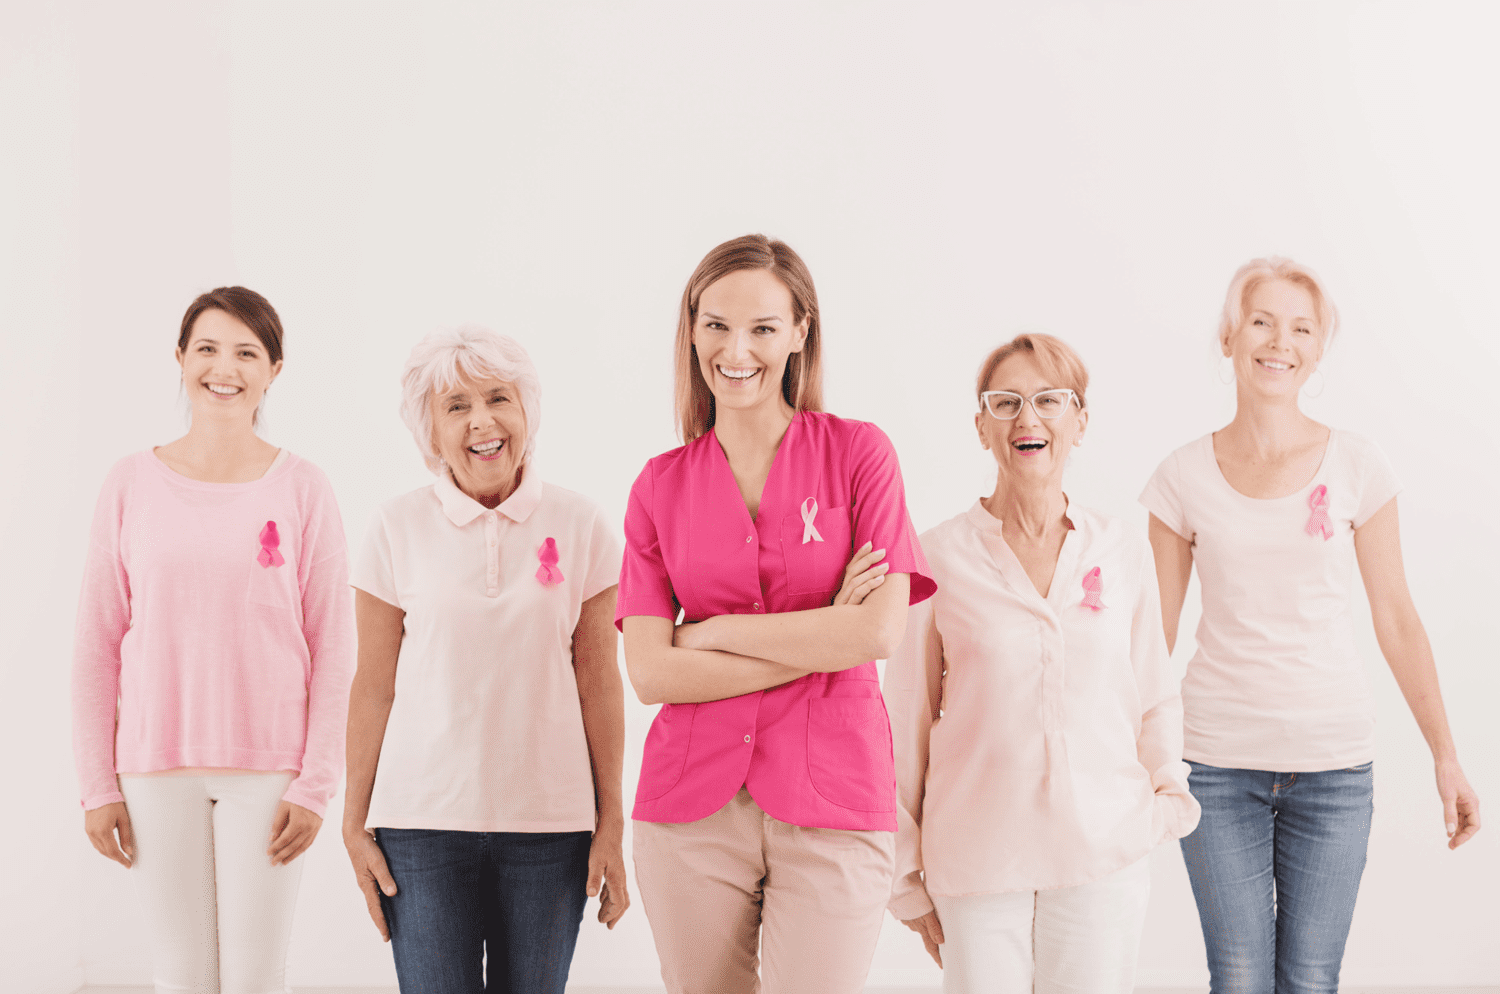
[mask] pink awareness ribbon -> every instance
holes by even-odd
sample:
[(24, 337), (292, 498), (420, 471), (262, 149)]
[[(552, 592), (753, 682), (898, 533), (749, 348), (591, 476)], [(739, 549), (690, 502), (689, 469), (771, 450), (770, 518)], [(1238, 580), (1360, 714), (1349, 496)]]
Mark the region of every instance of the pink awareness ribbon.
[(543, 585), (548, 586), (559, 584), (564, 580), (563, 572), (558, 568), (559, 556), (554, 538), (548, 536), (538, 550), (538, 557), (541, 563), (535, 575)]
[(801, 515), (804, 525), (804, 530), (801, 542), (806, 545), (809, 541), (823, 542), (823, 538), (816, 528), (814, 522), (818, 509), (816, 498), (810, 497), (801, 504)]
[(1327, 496), (1327, 487), (1321, 484), (1314, 488), (1309, 497), (1309, 504), (1312, 510), (1305, 527), (1307, 534), (1314, 536), (1321, 535), (1325, 541), (1333, 538), (1334, 530), (1328, 515), (1329, 500)]
[(256, 560), (265, 568), (284, 566), (284, 559), (279, 551), (280, 539), (275, 521), (267, 521), (259, 536), (261, 548)]
[(1102, 589), (1101, 568), (1095, 567), (1083, 577), (1082, 585), (1085, 592), (1082, 601), (1082, 606), (1087, 607), (1095, 611), (1103, 610), (1105, 606), (1100, 599)]

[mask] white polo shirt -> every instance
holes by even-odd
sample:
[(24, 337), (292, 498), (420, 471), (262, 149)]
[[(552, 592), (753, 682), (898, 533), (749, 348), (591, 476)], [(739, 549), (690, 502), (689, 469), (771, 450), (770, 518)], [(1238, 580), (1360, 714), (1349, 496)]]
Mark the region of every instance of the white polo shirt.
[[(617, 583), (621, 558), (619, 540), (598, 506), (583, 496), (543, 482), (529, 465), (517, 490), (493, 511), (461, 492), (445, 473), (436, 483), (388, 501), (375, 514), (352, 573), (351, 585), (405, 611), (405, 632), (398, 658), (394, 698), (385, 732), (367, 820), (368, 827), (527, 832), (583, 831), (595, 828), (595, 794), (572, 657), (572, 640), (583, 602)], [(541, 551), (553, 539), (562, 582), (543, 582)]]

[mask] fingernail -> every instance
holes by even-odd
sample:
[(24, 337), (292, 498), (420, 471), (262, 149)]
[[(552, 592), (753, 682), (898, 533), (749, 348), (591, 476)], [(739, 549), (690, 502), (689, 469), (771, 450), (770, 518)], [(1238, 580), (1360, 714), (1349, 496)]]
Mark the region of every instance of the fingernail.
[(382, 888), (383, 892), (387, 896), (394, 896), (395, 892), (394, 888)]
[(1452, 823), (1448, 823), (1446, 827), (1447, 829), (1447, 834), (1452, 835), (1456, 830), (1456, 825)]

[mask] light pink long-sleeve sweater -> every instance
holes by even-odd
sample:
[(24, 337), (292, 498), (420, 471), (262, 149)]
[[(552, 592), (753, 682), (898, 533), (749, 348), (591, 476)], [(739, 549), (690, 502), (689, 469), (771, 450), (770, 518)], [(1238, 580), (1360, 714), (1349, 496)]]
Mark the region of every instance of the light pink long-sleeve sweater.
[(237, 484), (206, 483), (183, 478), (147, 451), (124, 458), (108, 474), (96, 506), (76, 628), (72, 681), (74, 752), (85, 810), (122, 800), (115, 774), (197, 767), (300, 771), (283, 797), (322, 816), (342, 774), (348, 691), (354, 668), (355, 638), (344, 535), (331, 485), (317, 467), (293, 455), (256, 482)]

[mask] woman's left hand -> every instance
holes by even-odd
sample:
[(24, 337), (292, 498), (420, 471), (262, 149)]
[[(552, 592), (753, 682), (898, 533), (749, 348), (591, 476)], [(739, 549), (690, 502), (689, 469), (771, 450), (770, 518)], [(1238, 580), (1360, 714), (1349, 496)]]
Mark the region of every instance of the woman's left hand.
[(308, 809), (283, 799), (278, 806), (273, 821), (268, 851), (273, 866), (288, 864), (311, 845), (320, 829), (323, 819)]
[(1455, 849), (1471, 838), (1480, 828), (1479, 799), (1467, 780), (1457, 760), (1438, 761), (1436, 768), (1436, 779), (1438, 791), (1443, 804), (1445, 825), (1449, 839), (1448, 845), (1450, 849)]
[(593, 834), (589, 855), (587, 893), (590, 897), (598, 896), (601, 901), (597, 919), (611, 930), (630, 905), (623, 859), (623, 819), (602, 821)]

